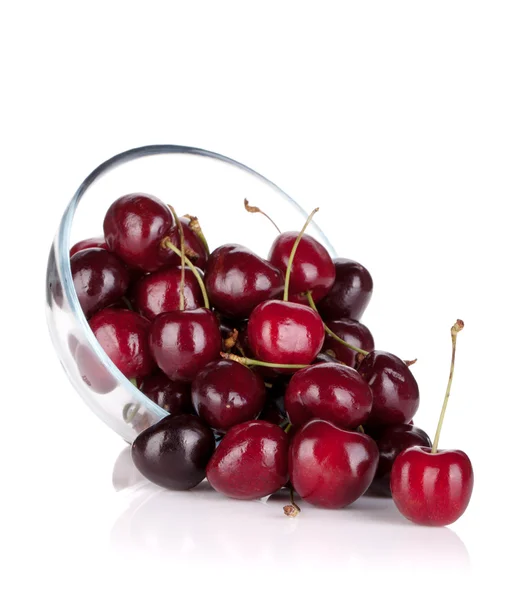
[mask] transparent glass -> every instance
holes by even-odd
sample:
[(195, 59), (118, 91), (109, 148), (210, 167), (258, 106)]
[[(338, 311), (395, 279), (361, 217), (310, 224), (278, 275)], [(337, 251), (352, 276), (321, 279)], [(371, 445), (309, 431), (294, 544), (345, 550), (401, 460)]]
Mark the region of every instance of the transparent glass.
[[(47, 271), (46, 308), (49, 329), (57, 354), (72, 384), (86, 403), (104, 422), (130, 444), (141, 431), (168, 415), (166, 411), (143, 395), (113, 364), (95, 338), (82, 311), (74, 289), (70, 266), (69, 251), (72, 244), (86, 238), (101, 235), (104, 216), (110, 204), (121, 195), (133, 192), (150, 193), (173, 205), (180, 214), (189, 213), (198, 217), (211, 249), (224, 243), (233, 242), (245, 245), (265, 257), (276, 232), (263, 216), (246, 213), (242, 204), (245, 198), (274, 217), (283, 231), (300, 229), (307, 216), (306, 211), (280, 188), (255, 171), (236, 161), (215, 153), (190, 147), (166, 145), (157, 145), (133, 149), (115, 156), (97, 167), (82, 183), (66, 208), (50, 252)], [(320, 240), (334, 256), (334, 248), (314, 221), (308, 232)]]

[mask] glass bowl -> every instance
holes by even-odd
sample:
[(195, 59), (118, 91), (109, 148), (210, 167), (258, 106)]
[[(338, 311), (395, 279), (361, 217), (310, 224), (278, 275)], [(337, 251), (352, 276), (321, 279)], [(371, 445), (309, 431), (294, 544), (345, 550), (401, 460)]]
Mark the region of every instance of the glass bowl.
[[(81, 184), (64, 212), (49, 255), (46, 286), (46, 311), (51, 338), (62, 365), (72, 384), (86, 403), (104, 422), (130, 444), (141, 431), (165, 417), (168, 413), (138, 390), (112, 363), (94, 336), (82, 311), (74, 288), (70, 266), (69, 251), (72, 244), (86, 238), (102, 235), (102, 223), (107, 209), (114, 200), (127, 193), (142, 192), (152, 194), (175, 207), (179, 214), (189, 213), (198, 217), (211, 249), (228, 242), (240, 243), (265, 257), (277, 231), (263, 216), (245, 212), (243, 204), (245, 198), (272, 216), (283, 231), (300, 229), (307, 216), (306, 211), (280, 188), (254, 170), (230, 158), (198, 148), (169, 145), (155, 145), (132, 149), (117, 155), (98, 166)], [(334, 248), (316, 223), (312, 221), (308, 233), (323, 243), (330, 253), (335, 256)]]

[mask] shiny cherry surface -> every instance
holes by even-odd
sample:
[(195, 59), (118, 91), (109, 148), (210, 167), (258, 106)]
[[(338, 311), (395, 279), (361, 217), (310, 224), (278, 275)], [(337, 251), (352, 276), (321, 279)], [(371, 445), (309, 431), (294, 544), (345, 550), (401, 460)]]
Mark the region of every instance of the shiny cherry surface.
[(162, 372), (155, 372), (143, 379), (139, 387), (141, 392), (172, 415), (187, 413), (192, 412), (191, 393), (190, 385), (186, 383), (177, 381), (172, 381)]
[(105, 240), (103, 236), (94, 237), (85, 239), (78, 242), (71, 247), (70, 252), (70, 258), (76, 253), (82, 250), (93, 248), (102, 248), (108, 251), (108, 247)]
[[(374, 339), (369, 329), (363, 324), (353, 320), (340, 319), (342, 320), (328, 321), (326, 323), (327, 327), (334, 333), (346, 342), (351, 345), (369, 352), (374, 351)], [(338, 360), (352, 367), (356, 367), (357, 352), (347, 347), (326, 333), (323, 349), (324, 352), (330, 350)]]

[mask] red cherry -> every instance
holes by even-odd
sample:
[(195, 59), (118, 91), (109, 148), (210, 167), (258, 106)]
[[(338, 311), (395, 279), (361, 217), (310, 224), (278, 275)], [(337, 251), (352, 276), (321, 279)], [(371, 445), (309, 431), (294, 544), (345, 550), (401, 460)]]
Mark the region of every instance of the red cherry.
[[(180, 217), (179, 219), (182, 227), (185, 239), (185, 254), (194, 265), (204, 271), (209, 255), (208, 250), (197, 234), (190, 226), (190, 219), (185, 217)], [(163, 246), (160, 246), (158, 254), (160, 263), (167, 265), (177, 262), (177, 258), (171, 249)], [(166, 234), (170, 242), (178, 248), (180, 245), (180, 234), (177, 225), (174, 225)]]
[(263, 301), (277, 297), (284, 291), (284, 275), (279, 269), (255, 254), (245, 247), (237, 244), (226, 244), (214, 250), (208, 260), (205, 273), (205, 282), (210, 300), (213, 305), (220, 313), (233, 318), (247, 318), (255, 307)]
[[(181, 266), (170, 266), (146, 275), (139, 280), (133, 288), (130, 298), (135, 308), (144, 316), (152, 321), (158, 314), (179, 310), (180, 304)], [(184, 282), (184, 299), (185, 309), (193, 310), (203, 305), (204, 300), (199, 284), (191, 270), (186, 267)]]
[[(369, 329), (364, 325), (356, 321), (342, 319), (333, 321), (325, 322), (328, 328), (339, 337), (350, 345), (361, 349), (369, 353), (374, 350), (374, 339)], [(326, 333), (323, 349), (324, 352), (330, 350), (339, 361), (351, 367), (355, 367), (358, 353), (347, 346), (344, 345), (333, 337)]]
[(376, 350), (367, 355), (360, 364), (358, 370), (370, 386), (373, 394), (373, 406), (368, 424), (373, 427), (381, 425), (404, 423), (410, 420), (416, 414), (419, 404), (419, 390), (417, 382), (405, 362), (392, 354)]
[(75, 253), (71, 260), (71, 269), (74, 286), (83, 312), (88, 319), (98, 311), (118, 301), (126, 293), (129, 283), (129, 274), (124, 264), (112, 253), (101, 248), (89, 248)]
[(74, 359), (76, 363), (83, 382), (94, 391), (99, 394), (107, 394), (114, 390), (117, 386), (117, 381), (109, 372), (92, 350), (87, 346), (78, 342), (75, 348)]
[(163, 408), (172, 415), (188, 413), (192, 410), (190, 385), (182, 382), (170, 380), (163, 372), (156, 372), (144, 378), (139, 387), (142, 393), (146, 395), (151, 400)]
[(70, 258), (76, 253), (82, 250), (93, 248), (102, 248), (108, 251), (108, 247), (105, 240), (103, 236), (94, 237), (85, 239), (78, 242), (71, 247), (70, 252)]
[(346, 431), (328, 422), (317, 420), (308, 423), (295, 434), (290, 447), (289, 456), (289, 465), (291, 482), (300, 497), (311, 504), (325, 508), (342, 508), (350, 504), (363, 495), (372, 482), (377, 466), (379, 454), (376, 444), (370, 437), (362, 433)]
[(174, 223), (174, 219), (168, 207), (155, 197), (147, 194), (128, 194), (113, 202), (105, 215), (103, 227), (106, 242), (110, 250), (114, 252), (129, 266), (148, 272), (157, 270), (163, 263), (160, 257), (160, 243)]
[(152, 355), (160, 368), (170, 379), (191, 382), (202, 368), (211, 361), (219, 357), (221, 350), (222, 340), (215, 314), (205, 308), (199, 308), (194, 310), (187, 310), (164, 313), (156, 317), (151, 326), (149, 343)]
[(236, 362), (228, 360), (217, 360), (209, 363), (197, 376), (192, 383), (192, 402), (196, 413), (214, 429), (221, 432), (225, 432), (236, 424), (255, 419), (260, 413), (264, 405), (266, 394), (264, 382), (258, 375), (245, 366)]
[(360, 320), (371, 299), (373, 288), (373, 282), (370, 274), (367, 269), (355, 261), (343, 258), (338, 258), (333, 261), (335, 269), (335, 281), (331, 289), (320, 302), (318, 307), (325, 321), (330, 320), (347, 319)]
[(148, 375), (155, 369), (155, 364), (150, 353), (148, 345), (148, 335), (150, 324), (148, 320), (132, 311), (121, 309), (106, 308), (96, 314), (90, 319), (89, 324), (99, 343), (112, 361), (126, 378), (134, 378)]
[(285, 407), (291, 424), (296, 427), (300, 427), (309, 421), (315, 419), (321, 419), (342, 428), (355, 428), (365, 422), (369, 415), (372, 407), (372, 394), (369, 387), (362, 377), (352, 368), (344, 365), (336, 364), (317, 364), (294, 373), (285, 393)]
[[(322, 244), (305, 233), (299, 242), (294, 263), (291, 270), (290, 287), (290, 299), (295, 302), (306, 303), (305, 298), (301, 295), (311, 290), (314, 301), (318, 301), (326, 295), (332, 287), (335, 280), (335, 266), (329, 254)], [(285, 274), (287, 269), (290, 255), (300, 232), (286, 232), (277, 236), (270, 250), (268, 260)]]
[(262, 498), (277, 491), (287, 483), (288, 445), (287, 435), (276, 425), (262, 421), (250, 421), (233, 426), (225, 435), (208, 464), (206, 474), (209, 482), (215, 490), (232, 498), (248, 500)]

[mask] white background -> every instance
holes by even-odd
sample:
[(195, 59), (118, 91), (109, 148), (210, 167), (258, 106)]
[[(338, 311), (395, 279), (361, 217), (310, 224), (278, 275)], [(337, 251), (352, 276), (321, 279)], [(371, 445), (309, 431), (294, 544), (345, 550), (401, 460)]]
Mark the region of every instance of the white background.
[[(524, 2), (217, 2), (49, 2), (4, 3), (0, 11), (1, 123), (2, 373), (0, 591), (1, 598), (115, 598), (202, 597), (221, 598), (286, 597), (447, 597), (524, 587), (525, 483), (525, 222), (527, 138), (527, 12)], [(306, 508), (295, 522), (281, 516), (282, 499), (248, 503), (229, 501), (205, 490), (173, 495), (135, 481), (125, 455), (114, 465), (125, 445), (84, 407), (63, 373), (49, 341), (44, 315), (44, 275), (48, 249), (66, 204), (80, 182), (97, 164), (119, 151), (149, 143), (172, 143), (204, 147), (243, 161), (280, 185), (306, 208), (321, 206), (319, 222), (341, 253), (364, 263), (373, 273), (376, 294), (364, 318), (376, 337), (377, 346), (420, 361), (413, 367), (423, 394), (417, 423), (433, 435), (447, 378), (450, 347), (449, 328), (457, 317), (465, 319), (467, 329), (460, 335), (457, 374), (440, 446), (464, 449), (473, 461), (476, 481), (472, 501), (464, 517), (448, 529), (431, 529), (408, 525), (389, 502), (362, 501), (339, 513)]]

